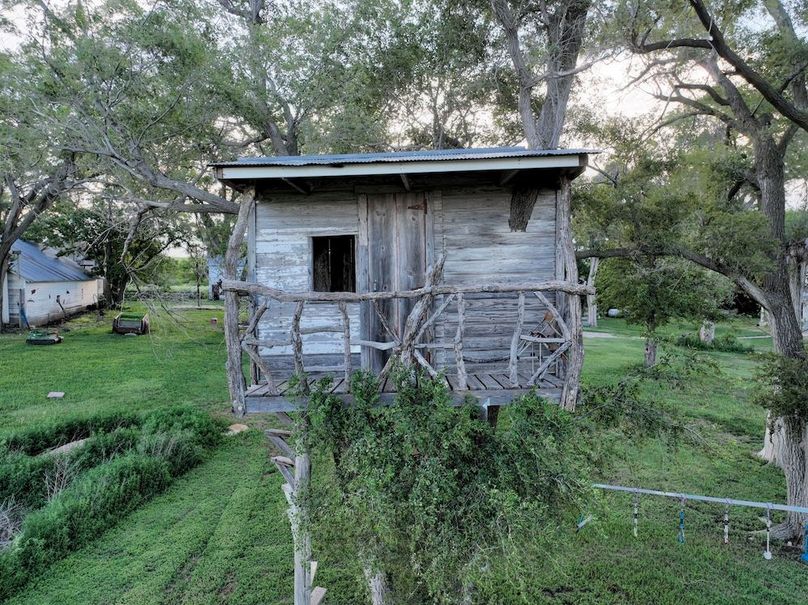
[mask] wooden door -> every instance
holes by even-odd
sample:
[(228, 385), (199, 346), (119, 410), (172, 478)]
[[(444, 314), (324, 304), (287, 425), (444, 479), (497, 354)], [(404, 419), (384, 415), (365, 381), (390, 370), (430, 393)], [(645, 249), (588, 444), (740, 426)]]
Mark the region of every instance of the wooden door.
[[(361, 195), (359, 206), (360, 216), (360, 235), (359, 256), (365, 255), (366, 278), (360, 273), (360, 291), (396, 291), (413, 289), (424, 286), (427, 266), (431, 262), (430, 253), (432, 246), (428, 239), (431, 235), (431, 216), (427, 194), (423, 192), (403, 192), (399, 193)], [(400, 336), (409, 313), (415, 303), (415, 299), (393, 299), (379, 302), (381, 313), (394, 331)], [(362, 326), (363, 339), (384, 342), (392, 340), (371, 303), (363, 303), (362, 316)], [(389, 352), (363, 347), (362, 366), (379, 372), (389, 356)]]

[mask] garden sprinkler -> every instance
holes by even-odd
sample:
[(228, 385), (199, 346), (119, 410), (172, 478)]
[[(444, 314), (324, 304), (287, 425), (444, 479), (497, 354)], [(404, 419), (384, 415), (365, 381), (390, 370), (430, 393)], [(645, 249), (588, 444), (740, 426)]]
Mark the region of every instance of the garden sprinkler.
[(593, 519), (592, 514), (585, 517), (582, 513), (578, 519), (576, 525), (576, 534), (586, 525)]
[(729, 506), (728, 503), (724, 510), (723, 523), (723, 541), (724, 545), (729, 544)]
[(639, 501), (639, 497), (637, 493), (635, 493), (633, 499), (633, 503), (632, 520), (633, 528), (632, 530), (634, 538), (638, 538), (638, 523)]

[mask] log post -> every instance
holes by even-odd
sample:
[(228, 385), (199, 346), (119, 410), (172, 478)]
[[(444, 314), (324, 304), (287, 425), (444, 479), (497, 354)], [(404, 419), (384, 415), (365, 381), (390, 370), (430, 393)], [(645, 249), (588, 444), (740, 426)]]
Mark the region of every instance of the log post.
[(519, 386), (518, 375), (518, 350), (521, 339), (525, 313), (525, 296), (524, 292), (519, 292), (518, 297), (518, 303), (517, 320), (511, 342), (509, 361), (509, 377), (511, 386), (515, 388)]
[(289, 442), (293, 434), (285, 430), (271, 429), (266, 431), (267, 436), (284, 455), (270, 457), (285, 480), (282, 488), (289, 506), (287, 512), (292, 531), (294, 558), (294, 605), (316, 605), (322, 602), (326, 592), (324, 588), (313, 586), (317, 566), (317, 562), (312, 560), (311, 539), (306, 516), (305, 495), (310, 482), (311, 464), (308, 452), (301, 445), (294, 449)]
[[(589, 327), (597, 327), (598, 317), (597, 297), (596, 294), (588, 294), (586, 298), (587, 310), (587, 322)], [(600, 259), (597, 257), (593, 257), (590, 262), (590, 268), (586, 284), (594, 289), (595, 281)]]
[(304, 514), (305, 508), (302, 504), (303, 496), (308, 487), (310, 476), (310, 460), (307, 452), (295, 455), (295, 465), (294, 474), (295, 484), (292, 491), (292, 501), (290, 505), (289, 514), (293, 534), (294, 548), (294, 605), (310, 605), (312, 585), (311, 578), (311, 541)]
[(463, 293), (457, 293), (457, 303), (458, 323), (456, 332), (453, 343), (454, 347), (458, 385), (459, 390), (467, 390), (468, 386), (467, 381), (467, 376), (463, 354), (463, 341), (465, 325), (465, 302)]
[(293, 347), (293, 352), (295, 371), (301, 381), (301, 390), (303, 394), (308, 394), (308, 380), (305, 374), (305, 369), (303, 359), (303, 346), (300, 325), (301, 319), (305, 304), (305, 300), (297, 302), (292, 320), (291, 333), (291, 339)]
[[(580, 376), (584, 357), (582, 333), (582, 313), (580, 295), (568, 295), (566, 303), (567, 324), (570, 334), (571, 344), (567, 354), (566, 375), (560, 403), (563, 408), (569, 410), (574, 410), (577, 402), (580, 383)], [(578, 275), (574, 244), (571, 229), (571, 179), (566, 175), (562, 175), (558, 194), (557, 215), (557, 225), (559, 237), (557, 244), (559, 253), (557, 257), (561, 260), (564, 280), (573, 284), (578, 284)]]
[(347, 309), (347, 304), (343, 301), (339, 301), (339, 309), (342, 317), (344, 357), (344, 378), (347, 384), (350, 384), (350, 379), (352, 371), (351, 346), (350, 321)]
[[(225, 290), (224, 297), (224, 330), (227, 353), (226, 367), (231, 404), (233, 412), (238, 415), (244, 415), (246, 384), (242, 366), (242, 351), (239, 333), (239, 293), (232, 290)], [(253, 210), (255, 199), (255, 188), (249, 188), (242, 196), (237, 219), (229, 239), (224, 262), (223, 273), (226, 279), (235, 280), (242, 245), (249, 218)]]

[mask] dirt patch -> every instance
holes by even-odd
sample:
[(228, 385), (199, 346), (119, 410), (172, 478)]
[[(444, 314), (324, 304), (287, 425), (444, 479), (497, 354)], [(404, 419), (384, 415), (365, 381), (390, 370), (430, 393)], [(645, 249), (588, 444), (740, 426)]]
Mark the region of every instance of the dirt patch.
[(248, 425), (236, 423), (229, 426), (226, 435), (229, 436), (235, 435), (245, 431), (249, 430)]

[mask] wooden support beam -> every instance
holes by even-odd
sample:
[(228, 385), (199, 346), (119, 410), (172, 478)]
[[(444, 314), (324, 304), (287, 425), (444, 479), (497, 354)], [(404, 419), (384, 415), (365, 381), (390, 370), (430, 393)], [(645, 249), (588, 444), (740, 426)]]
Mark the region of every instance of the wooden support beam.
[(561, 345), (549, 356), (542, 363), (536, 370), (531, 377), (529, 381), (529, 385), (535, 385), (537, 381), (541, 379), (542, 375), (548, 370), (551, 364), (555, 361), (571, 346), (572, 342), (568, 341)]
[(265, 431), (266, 435), (276, 448), (286, 457), (294, 456), (294, 452), (292, 448), (287, 442), (291, 435), (291, 432), (278, 429), (269, 429)]
[(458, 293), (456, 297), (457, 299), (457, 305), (458, 323), (456, 333), (454, 339), (454, 348), (458, 385), (460, 390), (464, 390), (468, 389), (467, 376), (463, 354), (463, 341), (465, 325), (465, 301), (462, 293)]
[(365, 340), (361, 339), (356, 339), (358, 340), (352, 341), (357, 345), (369, 347), (380, 350), (391, 350), (396, 348), (401, 343), (395, 342), (382, 342)]
[(519, 170), (510, 170), (508, 171), (504, 171), (501, 176), (498, 182), (498, 186), (502, 187), (512, 180), (514, 176), (518, 175)]
[(291, 334), (291, 339), (293, 344), (295, 371), (297, 375), (301, 377), (301, 389), (304, 394), (308, 394), (309, 390), (308, 386), (308, 382), (305, 378), (305, 369), (303, 361), (303, 345), (301, 336), (300, 325), (302, 314), (304, 309), (305, 301), (300, 300), (296, 305), (292, 321)]
[(402, 173), (401, 172), (400, 177), (403, 185), (406, 191), (409, 192), (411, 191), (411, 187), (408, 176), (406, 174)]
[(594, 289), (584, 284), (559, 280), (539, 282), (469, 285), (461, 286), (428, 284), (420, 288), (410, 290), (367, 292), (287, 292), (261, 284), (232, 280), (223, 281), (223, 289), (245, 295), (263, 295), (282, 302), (336, 302), (343, 301), (347, 303), (356, 302), (390, 300), (398, 298), (421, 298), (426, 295), (433, 297), (446, 294), (459, 293), (504, 293), (525, 291), (542, 292), (562, 292), (575, 295), (583, 295), (594, 293)]
[(351, 344), (350, 320), (347, 309), (347, 304), (343, 301), (339, 301), (339, 309), (342, 317), (343, 337), (344, 376), (345, 380), (350, 384), (350, 380), (352, 371)]
[(518, 349), (521, 339), (525, 313), (525, 296), (524, 292), (520, 292), (518, 296), (518, 302), (517, 319), (516, 324), (512, 338), (510, 347), (509, 368), (510, 385), (514, 387), (518, 386)]
[(291, 179), (282, 177), (281, 180), (288, 185), (300, 193), (305, 195), (309, 195), (314, 188), (307, 184), (301, 185), (297, 183)]
[(271, 371), (265, 359), (260, 356), (257, 345), (247, 345), (246, 343), (242, 343), (242, 347), (248, 355), (253, 363), (259, 368), (267, 383), (270, 394), (277, 394), (277, 388), (273, 379)]
[(296, 486), (296, 482), (294, 472), (295, 462), (289, 458), (284, 456), (273, 456), (271, 459), (288, 484), (295, 490)]
[[(239, 293), (234, 290), (224, 292), (224, 332), (227, 354), (226, 366), (229, 392), (233, 412), (242, 416), (245, 412), (246, 381), (243, 373), (241, 341), (239, 333), (239, 314), (240, 306)], [(254, 207), (255, 197), (255, 187), (250, 187), (242, 194), (237, 218), (229, 239), (224, 262), (224, 276), (228, 281), (235, 280), (238, 261), (250, 216)]]

